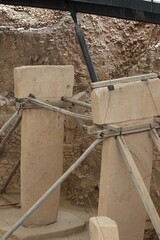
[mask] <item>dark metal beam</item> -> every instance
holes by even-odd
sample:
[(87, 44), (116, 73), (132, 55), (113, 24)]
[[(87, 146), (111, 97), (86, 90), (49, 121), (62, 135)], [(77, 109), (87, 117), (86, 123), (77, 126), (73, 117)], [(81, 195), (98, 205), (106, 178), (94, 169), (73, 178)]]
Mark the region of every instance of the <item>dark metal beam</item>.
[(36, 7), (52, 9), (67, 11), (72, 11), (100, 15), (112, 17), (125, 19), (138, 21), (152, 23), (160, 24), (160, 0), (38, 0), (40, 1), (34, 0), (0, 0), (0, 3), (5, 4), (16, 5)]

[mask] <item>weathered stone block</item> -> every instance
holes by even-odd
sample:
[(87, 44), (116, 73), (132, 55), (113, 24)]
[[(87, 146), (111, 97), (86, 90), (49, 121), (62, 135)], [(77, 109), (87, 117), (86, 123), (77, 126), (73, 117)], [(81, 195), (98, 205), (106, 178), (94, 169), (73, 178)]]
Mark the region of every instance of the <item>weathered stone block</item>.
[(90, 219), (89, 225), (90, 235), (90, 240), (119, 240), (118, 227), (116, 223), (116, 222), (109, 218), (105, 217), (93, 217), (91, 218)]
[(134, 121), (141, 120), (145, 121), (152, 118), (152, 117), (160, 114), (160, 108), (159, 104), (160, 100), (160, 79), (152, 79), (145, 82), (119, 83), (114, 86), (115, 90), (109, 91), (107, 87), (100, 88), (94, 89), (91, 95), (92, 115), (94, 124), (106, 124), (115, 123), (113, 124), (121, 123), (129, 121)]

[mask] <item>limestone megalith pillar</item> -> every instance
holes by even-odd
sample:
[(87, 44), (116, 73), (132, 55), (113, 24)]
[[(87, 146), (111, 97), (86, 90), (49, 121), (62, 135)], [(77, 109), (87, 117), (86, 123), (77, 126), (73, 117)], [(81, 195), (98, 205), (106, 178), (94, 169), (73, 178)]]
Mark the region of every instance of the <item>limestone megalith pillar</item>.
[[(148, 132), (142, 131), (137, 134), (133, 127), (143, 124), (149, 124), (153, 122), (154, 116), (160, 115), (160, 109), (159, 105), (160, 97), (160, 83), (159, 79), (152, 79), (145, 82), (140, 81), (136, 82), (125, 83), (117, 82), (116, 86), (105, 87), (101, 87), (93, 90), (91, 98), (93, 122), (107, 128), (112, 127), (112, 133), (114, 133), (115, 129), (119, 129), (119, 136), (123, 134), (123, 128), (128, 127), (133, 128), (132, 132), (123, 136), (141, 176), (149, 192), (152, 169), (152, 160), (153, 146), (151, 138)], [(130, 174), (124, 162), (124, 160), (117, 145), (115, 137), (104, 138), (102, 150), (102, 160), (100, 186), (98, 216), (106, 216), (117, 222), (120, 240), (143, 240), (144, 230), (146, 215), (146, 211), (139, 194), (133, 182)]]
[[(21, 202), (22, 212), (25, 213), (53, 184), (62, 174), (63, 156), (64, 121), (64, 115), (40, 108), (33, 108), (31, 109), (25, 109), (22, 116), (21, 137)], [(72, 66), (27, 66), (15, 68), (14, 73), (15, 95), (16, 98), (26, 98), (31, 92), (38, 100), (45, 101), (50, 101), (55, 102), (60, 101), (62, 96), (72, 97), (72, 93), (74, 80), (74, 70)], [(24, 224), (24, 226), (37, 225), (46, 225), (55, 222), (57, 218), (60, 194), (60, 188), (58, 188), (29, 218)]]
[[(132, 180), (129, 172), (126, 166), (117, 146), (115, 138), (111, 137), (104, 140), (102, 150), (102, 161), (101, 172), (100, 189), (99, 202), (98, 215), (110, 217), (116, 221), (119, 229), (120, 240), (143, 240), (144, 231), (146, 216), (146, 212), (140, 197)], [(132, 134), (124, 137), (131, 152), (137, 167), (149, 192), (150, 187), (150, 183), (152, 170), (152, 154), (153, 150), (152, 146), (152, 142), (148, 134), (149, 133), (140, 133), (136, 134)]]

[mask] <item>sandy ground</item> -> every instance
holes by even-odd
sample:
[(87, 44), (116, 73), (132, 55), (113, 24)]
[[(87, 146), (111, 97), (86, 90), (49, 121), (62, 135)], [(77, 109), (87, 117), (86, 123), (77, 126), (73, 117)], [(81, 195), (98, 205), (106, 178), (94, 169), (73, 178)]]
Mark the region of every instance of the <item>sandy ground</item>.
[[(52, 239), (61, 240), (89, 240), (89, 232), (88, 225), (90, 217), (92, 217), (96, 215), (97, 209), (93, 209), (86, 207), (78, 207), (72, 204), (67, 200), (66, 201), (62, 195), (60, 203), (60, 208), (61, 208), (74, 215), (86, 223), (86, 227), (84, 231), (77, 234), (70, 235), (70, 236), (54, 238), (47, 238), (44, 240), (54, 240)], [(9, 199), (15, 199), (15, 202), (19, 202), (19, 194), (10, 194), (5, 196), (9, 196)], [(4, 198), (0, 197), (0, 205), (5, 204), (7, 204), (8, 203), (4, 201)], [(1, 229), (0, 232), (0, 237), (2, 237), (4, 233)], [(2, 215), (5, 209), (4, 207), (3, 207), (1, 207), (0, 210), (3, 211), (2, 213), (1, 211)], [(8, 239), (16, 240), (19, 238), (13, 237)]]

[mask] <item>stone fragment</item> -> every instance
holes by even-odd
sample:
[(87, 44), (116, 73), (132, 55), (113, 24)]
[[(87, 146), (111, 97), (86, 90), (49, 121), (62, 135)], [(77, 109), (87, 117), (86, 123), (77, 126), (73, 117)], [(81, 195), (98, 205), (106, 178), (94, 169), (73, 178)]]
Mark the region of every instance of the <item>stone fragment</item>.
[(116, 223), (116, 222), (109, 218), (105, 217), (100, 217), (100, 216), (98, 217), (94, 217), (90, 218), (89, 226), (90, 236), (90, 240), (119, 240), (118, 227)]
[[(64, 121), (64, 116), (54, 112), (44, 109), (27, 109), (23, 111), (21, 136), (21, 200), (22, 212), (24, 213), (45, 193), (62, 174), (63, 156)], [(24, 67), (16, 68), (14, 73), (15, 91), (15, 96), (18, 98), (26, 98), (31, 93), (35, 95), (38, 99), (54, 101), (60, 100), (63, 95), (70, 97), (72, 96), (72, 88), (74, 80), (73, 66), (28, 66)], [(60, 188), (58, 188), (30, 217), (24, 224), (24, 226), (34, 225), (44, 225), (52, 223), (56, 221), (57, 217), (60, 193)]]

